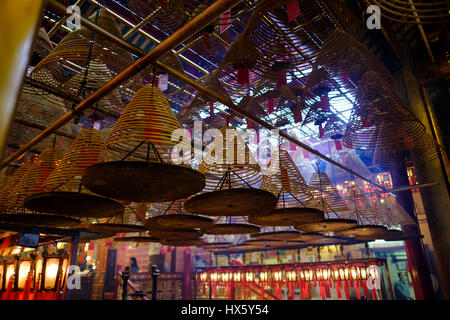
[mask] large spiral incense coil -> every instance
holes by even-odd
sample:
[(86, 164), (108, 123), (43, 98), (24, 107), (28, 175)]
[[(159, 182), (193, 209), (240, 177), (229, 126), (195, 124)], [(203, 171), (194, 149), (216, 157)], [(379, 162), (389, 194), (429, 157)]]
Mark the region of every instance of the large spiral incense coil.
[[(187, 21), (195, 17), (200, 14), (215, 2), (215, 0), (171, 0), (167, 2), (167, 8), (171, 13), (175, 15), (180, 19)], [(229, 10), (229, 13), (226, 17), (225, 13), (217, 19), (209, 24), (209, 26), (221, 25), (225, 26), (230, 24), (233, 20), (246, 14), (251, 8), (251, 6), (247, 6), (244, 2), (239, 3)], [(160, 3), (164, 1), (156, 0)]]
[(224, 47), (228, 48), (227, 44), (231, 42), (230, 30), (229, 29), (220, 34), (219, 30), (219, 26), (211, 26), (212, 32), (206, 32), (206, 31), (194, 38), (191, 42), (187, 43), (183, 50), (190, 48), (200, 55), (205, 56), (213, 57), (217, 57), (218, 53), (224, 50)]
[[(182, 129), (180, 125), (161, 90), (157, 87), (151, 86), (147, 86), (139, 89), (128, 104), (112, 129), (109, 136), (104, 145), (104, 150), (108, 160), (121, 160), (131, 151), (144, 142), (145, 146), (137, 149), (127, 157), (127, 160), (146, 160), (147, 156), (147, 143), (153, 143), (162, 159), (166, 161), (170, 159), (172, 148), (179, 143), (183, 144), (189, 151), (190, 145), (186, 138), (181, 141), (172, 141), (172, 135), (175, 130)], [(150, 156), (152, 161), (158, 161), (157, 155), (152, 151)], [(190, 156), (190, 153), (182, 156), (186, 158)]]
[(347, 205), (351, 208), (350, 213), (346, 215), (346, 217), (357, 220), (361, 224), (374, 224), (375, 218), (375, 213), (368, 199), (359, 186), (355, 183), (351, 182), (346, 188), (344, 192), (347, 195), (346, 200)]
[(400, 152), (413, 149), (416, 144), (425, 133), (425, 127), (408, 109), (397, 94), (392, 88), (390, 84), (386, 82), (373, 71), (368, 71), (361, 80), (356, 97), (356, 102), (343, 138), (344, 145), (350, 148), (357, 148), (361, 147), (374, 149), (379, 148), (388, 152)]
[[(32, 78), (43, 82), (51, 86), (65, 89), (69, 93), (73, 93), (74, 90), (78, 90), (79, 84), (72, 84), (69, 86), (64, 86), (72, 77), (79, 73), (84, 74), (85, 67), (88, 59), (90, 44), (93, 32), (82, 26), (76, 30), (69, 34), (36, 66), (31, 74)], [(105, 38), (101, 35), (95, 34), (91, 58), (93, 63), (89, 66), (88, 81), (92, 86), (91, 90), (95, 90), (101, 87), (104, 80), (95, 86), (96, 78), (96, 73), (105, 77), (105, 66), (112, 72), (112, 78), (134, 62), (132, 56), (125, 50)], [(119, 37), (123, 37), (112, 16), (106, 10), (101, 9), (98, 16), (97, 24), (104, 29)], [(140, 85), (135, 76), (120, 87), (117, 91), (123, 91), (126, 95), (126, 89), (134, 88), (135, 89)], [(88, 19), (94, 21), (96, 13)]]
[(306, 207), (314, 198), (313, 194), (307, 184), (294, 162), (287, 151), (281, 149), (273, 154), (267, 171), (263, 178), (261, 185), (261, 189), (269, 191), (278, 197), (278, 207)]
[[(224, 89), (227, 94), (240, 94), (244, 95), (249, 94), (252, 89), (263, 81), (265, 80), (253, 72), (254, 59), (250, 55), (250, 49), (251, 43), (244, 31), (235, 38), (228, 49), (215, 73), (211, 75), (211, 86), (220, 92)], [(240, 73), (243, 73), (243, 79), (239, 79)]]
[(2, 213), (7, 210), (8, 204), (9, 195), (11, 192), (17, 185), (21, 180), (24, 175), (27, 174), (32, 167), (32, 163), (30, 162), (26, 162), (21, 165), (19, 169), (16, 170), (12, 176), (10, 176), (8, 180), (0, 191), (0, 213)]
[[(424, 163), (435, 160), (439, 157), (439, 153), (442, 152), (442, 148), (434, 138), (430, 134), (426, 133), (416, 141), (415, 140), (413, 145), (409, 145), (409, 152), (415, 163)], [(373, 163), (386, 167), (404, 166), (405, 156), (405, 152), (400, 152), (394, 149), (381, 147), (377, 147), (374, 151)]]
[[(17, 104), (15, 116), (16, 120), (29, 122), (38, 125), (47, 127), (56, 120), (67, 113), (63, 99), (34, 87), (24, 84)], [(78, 134), (79, 128), (71, 123), (60, 128), (59, 132), (70, 134)], [(27, 140), (31, 137), (27, 136)]]
[(284, 0), (282, 1), (264, 1), (258, 2), (248, 23), (246, 31), (251, 42), (249, 46), (250, 55), (255, 62), (252, 70), (264, 78), (277, 79), (286, 75), (285, 73), (294, 69), (302, 70), (309, 66), (320, 49), (324, 39), (336, 28), (336, 19), (316, 1), (311, 0), (299, 2), (300, 13), (298, 17), (289, 22), (286, 4), (293, 1)]
[(65, 191), (76, 192), (79, 190), (81, 182), (81, 178), (86, 168), (96, 163), (101, 162), (104, 160), (102, 149), (104, 141), (100, 131), (92, 128), (84, 128), (79, 133), (66, 152), (57, 168), (50, 174), (43, 187), (44, 191)]
[[(17, 122), (15, 120), (11, 125), (9, 136), (9, 143), (14, 146), (18, 149), (20, 145), (21, 146), (26, 144), (33, 138), (43, 131), (40, 129), (33, 128), (28, 125), (20, 123), (20, 119), (18, 119)], [(60, 135), (55, 136), (50, 136), (44, 139), (37, 145), (32, 150), (38, 153), (48, 148), (50, 148), (54, 145), (58, 146), (61, 150), (67, 149), (73, 139)], [(68, 124), (60, 131), (71, 132), (76, 135), (77, 130), (74, 125)], [(24, 123), (28, 122), (26, 119)]]
[(0, 173), (0, 192), (7, 183), (9, 181), (10, 177), (6, 175), (4, 171), (6, 170), (1, 170)]
[(38, 31), (37, 35), (35, 39), (33, 50), (33, 61), (31, 62), (38, 62), (49, 54), (53, 48), (51, 41), (48, 35), (43, 27), (41, 27)]
[(205, 185), (205, 177), (200, 173), (190, 168), (191, 154), (191, 141), (187, 138), (186, 133), (181, 127), (161, 90), (157, 87), (147, 86), (137, 91), (111, 130), (103, 149), (109, 161), (91, 166), (84, 172), (81, 183), (93, 192), (110, 198), (134, 202), (147, 202), (156, 203), (183, 199), (202, 190)]
[(409, 0), (366, 0), (367, 5), (376, 5), (380, 8), (380, 12), (383, 17), (396, 22), (403, 23), (423, 24), (440, 23), (446, 23), (450, 22), (450, 5), (449, 1), (441, 0), (417, 1)]
[(340, 90), (344, 93), (353, 92), (357, 89), (362, 78), (369, 71), (376, 72), (379, 76), (392, 86), (395, 85), (396, 81), (390, 72), (361, 42), (345, 31), (341, 29), (336, 29), (326, 38), (322, 47), (315, 60), (314, 65), (325, 69), (328, 75), (323, 79), (338, 83)]
[(326, 206), (324, 211), (330, 212), (327, 207), (328, 205), (330, 209), (336, 212), (348, 211), (349, 209), (330, 180), (327, 174), (322, 172), (316, 172), (312, 175), (309, 186), (312, 190), (316, 200), (320, 203), (326, 202)]
[(60, 149), (56, 148), (50, 148), (44, 150), (34, 161), (30, 170), (25, 174), (17, 185), (10, 193), (8, 197), (8, 209), (15, 209), (21, 206), (26, 197), (35, 193), (44, 191), (43, 186), (48, 177), (55, 169), (59, 163), (62, 153)]
[[(206, 183), (205, 192), (209, 191), (218, 190), (222, 188), (227, 189), (252, 186), (256, 185), (261, 181), (260, 168), (256, 160), (255, 160), (240, 131), (232, 126), (226, 126), (218, 130), (214, 140), (208, 146), (206, 153), (198, 170), (205, 175), (207, 179)], [(229, 173), (229, 178), (226, 182), (224, 178)]]
[(183, 23), (183, 19), (181, 19), (170, 11), (167, 6), (160, 6), (165, 3), (164, 1), (152, 0), (128, 0), (128, 4), (131, 10), (139, 15), (143, 18), (147, 18), (148, 16), (152, 17), (147, 19), (152, 22), (150, 25), (155, 25), (171, 31), (175, 31)]

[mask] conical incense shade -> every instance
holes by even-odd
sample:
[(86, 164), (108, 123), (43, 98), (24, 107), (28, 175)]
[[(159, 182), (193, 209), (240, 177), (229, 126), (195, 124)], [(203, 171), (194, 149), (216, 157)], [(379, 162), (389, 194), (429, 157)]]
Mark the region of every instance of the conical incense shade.
[[(321, 5), (316, 1), (309, 0), (299, 2), (298, 6), (299, 12), (298, 16), (289, 21), (289, 10), (286, 6), (293, 1), (285, 0), (283, 1), (266, 1), (258, 2), (253, 10), (246, 29), (249, 35), (250, 41), (249, 45), (250, 55), (254, 60), (253, 71), (263, 77), (271, 79), (278, 79), (285, 76), (286, 72), (291, 70), (308, 68), (311, 61), (320, 49), (316, 38), (311, 38), (312, 33), (323, 39), (335, 29), (337, 23), (331, 11), (324, 14), (325, 7)], [(301, 23), (302, 27), (298, 28)]]
[(352, 208), (352, 213), (347, 217), (350, 218), (355, 219), (362, 224), (374, 224), (375, 213), (372, 208), (366, 196), (362, 191), (360, 187), (356, 183), (352, 182), (344, 191), (346, 195), (346, 202), (348, 207)]
[(401, 100), (397, 93), (393, 90), (390, 85), (386, 82), (374, 72), (370, 71), (364, 75), (359, 86), (356, 97), (357, 102), (354, 108), (343, 139), (344, 145), (353, 148), (361, 147), (370, 148), (377, 148), (391, 150), (395, 150), (399, 152), (413, 149), (416, 143), (425, 133), (425, 127), (408, 109)]
[(9, 195), (11, 192), (16, 186), (20, 181), (25, 174), (32, 168), (32, 164), (29, 162), (24, 162), (20, 167), (8, 180), (8, 181), (5, 185), (0, 191), (0, 213), (2, 213), (7, 210), (8, 204), (8, 199)]
[[(245, 188), (256, 185), (261, 181), (260, 168), (256, 161), (252, 155), (239, 130), (231, 126), (227, 126), (220, 129), (217, 136), (209, 145), (203, 160), (198, 170), (207, 177), (206, 183), (205, 192), (215, 190), (241, 187)], [(225, 181), (221, 186), (219, 183), (224, 176), (229, 173), (230, 181)]]
[(178, 15), (174, 15), (167, 7), (159, 7), (158, 1), (150, 0), (128, 0), (128, 4), (130, 8), (135, 13), (140, 14), (142, 18), (145, 18), (152, 14), (152, 18), (150, 19), (151, 23), (147, 24), (147, 26), (155, 25), (169, 30), (174, 31), (183, 23), (183, 19), (179, 19)]
[[(172, 135), (175, 130), (182, 128), (169, 105), (168, 101), (158, 87), (151, 86), (147, 86), (138, 90), (124, 110), (122, 114), (113, 127), (108, 138), (105, 143), (104, 150), (108, 160), (122, 160), (125, 156), (127, 160), (147, 160), (147, 153), (149, 153), (150, 160), (155, 161), (159, 160), (156, 154), (148, 147), (148, 143), (152, 143), (157, 149), (163, 161), (168, 161), (170, 158), (171, 149), (176, 145), (180, 143), (190, 151), (190, 143), (184, 138), (182, 142), (176, 141), (172, 141)], [(190, 154), (184, 154), (183, 157), (190, 157)]]
[(314, 200), (314, 197), (306, 182), (289, 154), (286, 150), (278, 150), (272, 156), (268, 171), (269, 175), (264, 175), (261, 185), (261, 189), (268, 191), (279, 197), (278, 200), (278, 207), (306, 207), (310, 201)]
[(102, 149), (104, 141), (99, 130), (88, 128), (83, 128), (64, 155), (61, 162), (48, 178), (45, 182), (43, 189), (47, 191), (63, 191), (78, 192), (81, 184), (81, 178), (86, 168), (92, 165), (103, 161), (104, 157), (103, 156)]
[[(15, 119), (24, 121), (38, 125), (44, 126), (48, 126), (59, 118), (67, 113), (63, 99), (37, 88), (24, 84), (17, 104)], [(77, 126), (71, 123), (59, 128), (59, 132), (63, 132), (69, 134), (77, 134), (79, 130)], [(27, 139), (31, 139), (30, 138), (27, 134)]]
[(36, 37), (33, 49), (33, 54), (36, 54), (39, 58), (43, 59), (44, 58), (50, 53), (53, 48), (50, 38), (49, 38), (47, 33), (43, 27), (40, 27), (38, 31), (37, 37)]
[[(315, 196), (315, 202), (319, 203), (319, 207), (322, 205), (321, 202), (325, 201), (327, 205), (325, 210), (329, 212), (330, 209), (336, 212), (345, 211), (349, 210), (344, 201), (339, 194), (335, 187), (331, 182), (327, 174), (322, 172), (318, 173), (317, 172), (312, 175), (311, 180), (309, 185), (313, 192)], [(327, 210), (327, 206), (330, 208)]]
[(392, 75), (389, 71), (370, 50), (356, 38), (340, 28), (333, 30), (324, 41), (323, 45), (314, 62), (316, 67), (321, 66), (331, 76), (330, 80), (334, 79), (339, 85), (344, 92), (353, 91), (357, 89), (362, 78), (366, 72), (371, 71), (376, 72), (378, 76), (385, 80), (388, 83), (395, 86), (396, 82)]
[[(55, 87), (60, 88), (76, 74), (80, 72), (84, 72), (89, 52), (90, 43), (92, 39), (92, 32), (81, 25), (81, 28), (69, 33), (35, 68), (31, 74), (32, 78), (43, 82)], [(89, 66), (89, 73), (92, 78), (96, 73), (103, 74), (103, 66), (105, 65), (116, 75), (134, 62), (132, 56), (125, 50), (98, 34), (95, 35), (91, 61), (100, 61), (104, 64), (94, 64)], [(99, 14), (97, 24), (104, 29), (119, 37), (123, 37), (112, 16), (106, 11), (102, 9)], [(134, 81), (138, 78), (133, 78), (123, 84), (124, 88), (136, 87), (139, 83)], [(95, 13), (89, 19), (95, 22)], [(67, 88), (69, 93), (72, 93), (73, 88)], [(102, 85), (98, 85), (95, 89), (97, 89)], [(79, 86), (75, 86), (77, 91)]]
[(43, 151), (37, 159), (35, 159), (30, 170), (24, 175), (20, 181), (8, 196), (8, 209), (15, 209), (21, 206), (26, 197), (38, 192), (42, 192), (44, 183), (49, 176), (55, 169), (59, 163), (62, 153), (60, 149), (56, 148), (51, 148)]
[(450, 18), (449, 5), (447, 1), (434, 0), (428, 1), (418, 1), (414, 2), (409, 0), (394, 1), (384, 0), (366, 0), (367, 5), (376, 5), (379, 7), (383, 17), (398, 23), (422, 24), (443, 23), (450, 22)]
[(0, 170), (0, 193), (3, 188), (8, 182), (10, 178), (10, 177), (6, 175), (6, 170)]

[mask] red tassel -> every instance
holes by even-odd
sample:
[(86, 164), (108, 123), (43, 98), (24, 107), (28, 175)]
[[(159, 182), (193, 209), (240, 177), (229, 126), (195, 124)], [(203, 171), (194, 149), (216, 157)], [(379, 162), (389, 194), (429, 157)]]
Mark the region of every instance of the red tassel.
[(245, 85), (249, 83), (249, 72), (248, 68), (244, 67), (238, 67), (238, 76), (237, 83), (241, 85)]
[(342, 298), (341, 289), (340, 282), (339, 280), (335, 282), (336, 292), (337, 292), (337, 296), (339, 299)]
[(324, 111), (328, 111), (330, 107), (328, 94), (326, 94), (320, 97), (321, 103), (321, 109)]
[(265, 290), (265, 288), (264, 283), (261, 283), (261, 300), (264, 300)]
[(7, 284), (7, 286), (6, 290), (3, 294), (2, 296), (2, 300), (14, 300), (12, 299), (13, 281), (14, 281), (13, 278), (15, 278), (11, 275)]
[(347, 300), (350, 300), (349, 290), (348, 286), (347, 281), (344, 280), (344, 287), (345, 295)]
[(355, 283), (355, 289), (358, 301), (359, 299), (360, 301), (361, 297), (358, 283), (358, 280), (356, 280)]
[(375, 286), (372, 290), (372, 300), (378, 300), (377, 296), (377, 292)]
[(321, 123), (319, 126), (319, 138), (323, 138), (324, 134), (324, 131)]
[(297, 145), (291, 142), (290, 143), (290, 151), (296, 151), (297, 147)]
[(206, 48), (209, 49), (210, 49), (210, 43), (209, 36), (208, 32), (203, 32), (203, 42)]
[(277, 86), (279, 87), (287, 84), (286, 76), (286, 72), (282, 71), (279, 71), (277, 74)]
[(231, 300), (231, 286), (230, 282), (227, 282), (226, 286), (227, 296), (228, 296), (228, 300)]
[(210, 113), (209, 111), (211, 118), (214, 114), (214, 102), (210, 102)]
[(324, 286), (325, 284), (325, 294), (326, 298), (331, 298), (330, 284), (329, 281), (325, 281)]
[(343, 71), (343, 80), (344, 84), (347, 84), (348, 82), (348, 75), (346, 71)]
[(247, 129), (254, 129), (255, 127), (252, 120), (251, 120), (247, 118)]
[(322, 298), (322, 300), (325, 300), (325, 296), (323, 282), (321, 281), (319, 281), (320, 291), (320, 295)]
[(305, 159), (309, 159), (310, 157), (310, 155), (308, 151), (304, 150), (303, 151), (303, 155)]
[(342, 150), (342, 144), (340, 140), (334, 140), (335, 146), (337, 148), (335, 149), (339, 151)]
[(367, 300), (370, 298), (369, 291), (367, 287), (367, 283), (364, 279), (362, 282), (362, 286), (364, 291), (364, 294)]
[(299, 3), (298, 1), (294, 1), (286, 4), (288, 16), (288, 22), (290, 22), (297, 18), (300, 14), (300, 10)]
[(205, 297), (206, 293), (206, 282), (204, 282), (203, 285), (203, 294)]
[(369, 128), (370, 126), (370, 122), (368, 118), (364, 117), (362, 117), (362, 119), (361, 119), (363, 124), (363, 128)]
[(214, 281), (213, 286), (213, 296), (215, 299), (216, 295), (216, 284)]
[(273, 113), (274, 109), (274, 102), (273, 98), (270, 98), (268, 101), (268, 112), (269, 114)]
[(300, 111), (302, 111), (300, 107), (298, 107), (294, 110), (293, 115), (293, 116), (295, 123), (298, 123), (303, 121), (302, 116), (302, 112)]
[(220, 33), (222, 33), (228, 29), (231, 25), (231, 11), (230, 9), (225, 12), (225, 13), (221, 15), (219, 19), (220, 21)]

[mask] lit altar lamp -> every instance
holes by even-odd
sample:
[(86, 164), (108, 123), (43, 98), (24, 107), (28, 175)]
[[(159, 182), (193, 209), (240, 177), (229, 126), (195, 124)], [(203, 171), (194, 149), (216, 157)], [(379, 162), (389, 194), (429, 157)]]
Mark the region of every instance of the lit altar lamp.
[(268, 271), (264, 270), (260, 272), (259, 273), (259, 279), (258, 279), (260, 283), (261, 289), (261, 300), (264, 300), (265, 291), (265, 287), (269, 280), (269, 278)]
[(276, 289), (276, 296), (279, 297), (280, 300), (282, 300), (282, 290), (281, 288), (283, 284), (283, 274), (281, 270), (276, 270), (272, 271), (272, 278), (275, 283)]

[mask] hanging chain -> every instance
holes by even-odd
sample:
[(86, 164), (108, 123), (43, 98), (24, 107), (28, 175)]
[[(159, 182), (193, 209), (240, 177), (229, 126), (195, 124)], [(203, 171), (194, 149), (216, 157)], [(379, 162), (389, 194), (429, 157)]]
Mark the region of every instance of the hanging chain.
[[(96, 34), (95, 32), (92, 32), (91, 41), (90, 39), (88, 55), (86, 61), (83, 78), (81, 82), (80, 81), (80, 86), (77, 93), (77, 96), (82, 98), (83, 100), (86, 99), (86, 91), (87, 81), (92, 55)], [(74, 116), (74, 123), (79, 124), (81, 120), (85, 113), (75, 110), (77, 103), (74, 101), (71, 107), (71, 111)], [(95, 24), (97, 24), (101, 6), (99, 2), (96, 13), (95, 20)], [(95, 117), (96, 115), (96, 111), (94, 111)]]

